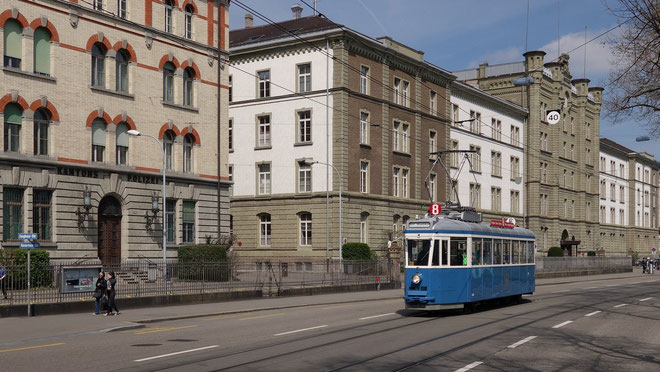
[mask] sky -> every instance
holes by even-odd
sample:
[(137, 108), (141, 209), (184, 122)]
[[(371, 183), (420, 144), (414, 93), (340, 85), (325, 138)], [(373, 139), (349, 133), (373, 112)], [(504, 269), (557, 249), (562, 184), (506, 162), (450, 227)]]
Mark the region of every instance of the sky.
[[(317, 10), (333, 21), (374, 38), (386, 35), (413, 48), (425, 52), (425, 60), (451, 72), (476, 67), (486, 60), (490, 65), (523, 60), (522, 54), (527, 50), (545, 50), (545, 61), (557, 59), (557, 50), (570, 55), (570, 72), (574, 78), (588, 77), (591, 81), (589, 86), (605, 86), (613, 58), (607, 41), (619, 32), (618, 20), (607, 11), (605, 2), (616, 5), (613, 0), (530, 0), (527, 38), (526, 42), (527, 0), (317, 0)], [(313, 10), (300, 0), (233, 0), (230, 6), (230, 30), (243, 28), (246, 11), (239, 6), (244, 4), (276, 22), (292, 19), (291, 6), (297, 3), (303, 7), (303, 16), (312, 16)], [(635, 138), (648, 133), (645, 127), (632, 120), (614, 124), (607, 116), (605, 107), (601, 117), (600, 134), (638, 152), (645, 151), (660, 159), (659, 139), (638, 143)], [(585, 27), (587, 42), (613, 28), (613, 30), (587, 44), (585, 61)], [(255, 14), (254, 25), (267, 23)], [(312, 7), (314, 0), (303, 0)]]

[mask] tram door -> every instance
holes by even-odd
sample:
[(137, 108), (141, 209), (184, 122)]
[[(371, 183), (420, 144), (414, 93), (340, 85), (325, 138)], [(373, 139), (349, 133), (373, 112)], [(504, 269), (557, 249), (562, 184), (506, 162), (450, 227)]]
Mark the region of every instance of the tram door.
[(434, 244), (432, 264), (434, 266), (449, 266), (448, 255), (449, 257), (449, 239), (435, 239)]

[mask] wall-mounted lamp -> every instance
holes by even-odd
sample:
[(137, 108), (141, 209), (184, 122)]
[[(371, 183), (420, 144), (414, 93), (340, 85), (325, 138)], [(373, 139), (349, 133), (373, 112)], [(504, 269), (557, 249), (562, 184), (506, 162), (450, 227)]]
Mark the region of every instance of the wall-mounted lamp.
[(149, 211), (145, 212), (145, 216), (146, 224), (147, 229), (151, 229), (152, 224), (154, 224), (158, 214), (159, 210), (158, 195), (157, 197), (156, 194), (152, 195), (152, 200), (151, 211), (153, 214), (153, 216), (149, 215)]
[(82, 227), (85, 221), (90, 214), (91, 204), (91, 192), (86, 186), (83, 192), (83, 210), (78, 206), (76, 213), (78, 221), (78, 227)]

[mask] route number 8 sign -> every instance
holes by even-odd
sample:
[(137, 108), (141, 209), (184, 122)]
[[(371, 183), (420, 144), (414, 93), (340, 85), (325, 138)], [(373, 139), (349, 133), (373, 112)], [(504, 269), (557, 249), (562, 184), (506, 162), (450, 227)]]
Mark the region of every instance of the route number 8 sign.
[(434, 216), (436, 216), (440, 214), (442, 210), (441, 205), (438, 203), (434, 203), (430, 205), (429, 209), (429, 213)]

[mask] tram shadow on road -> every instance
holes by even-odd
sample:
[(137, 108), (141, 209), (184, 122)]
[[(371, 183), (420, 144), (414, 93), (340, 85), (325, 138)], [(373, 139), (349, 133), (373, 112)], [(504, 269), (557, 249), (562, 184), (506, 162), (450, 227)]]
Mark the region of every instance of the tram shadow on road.
[(513, 299), (509, 298), (499, 298), (478, 302), (465, 304), (464, 308), (456, 309), (430, 310), (404, 309), (398, 310), (396, 313), (402, 316), (411, 317), (427, 317), (431, 318), (436, 317), (447, 317), (464, 315), (477, 313), (510, 307), (523, 305), (532, 302), (531, 300), (524, 298), (517, 298)]

